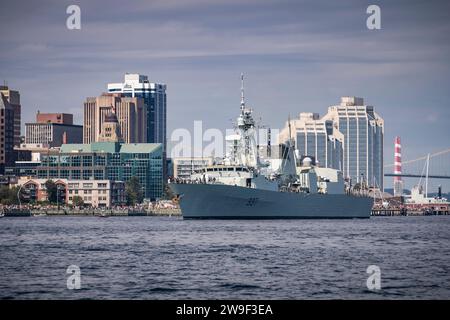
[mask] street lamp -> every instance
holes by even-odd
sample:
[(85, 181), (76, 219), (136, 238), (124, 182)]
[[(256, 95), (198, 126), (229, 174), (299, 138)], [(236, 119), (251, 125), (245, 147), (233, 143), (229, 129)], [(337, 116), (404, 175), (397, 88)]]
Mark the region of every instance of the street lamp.
[(19, 209), (21, 209), (21, 203), (20, 196), (20, 192), (23, 186), (24, 185), (20, 185), (19, 190), (18, 188), (17, 196), (19, 203)]
[(57, 195), (56, 193), (57, 197), (57, 208), (59, 212), (60, 209), (59, 200), (60, 192), (58, 191), (62, 190), (60, 188), (61, 185), (58, 184), (56, 185), (57, 189)]

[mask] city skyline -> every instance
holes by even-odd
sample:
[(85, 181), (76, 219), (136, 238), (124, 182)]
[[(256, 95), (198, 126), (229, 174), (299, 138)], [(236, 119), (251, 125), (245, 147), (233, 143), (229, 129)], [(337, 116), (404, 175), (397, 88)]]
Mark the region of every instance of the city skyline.
[[(248, 103), (263, 120), (273, 128), (282, 128), (289, 114), (296, 115), (302, 112), (317, 112), (321, 115), (342, 96), (361, 96), (374, 105), (386, 122), (384, 160), (385, 164), (393, 163), (394, 136), (402, 137), (403, 159), (412, 159), (448, 146), (448, 130), (446, 120), (450, 114), (450, 96), (445, 85), (450, 81), (449, 47), (445, 31), (450, 29), (450, 23), (446, 16), (450, 5), (442, 1), (424, 3), (416, 1), (379, 2), (382, 18), (381, 30), (367, 30), (366, 23), (368, 2), (348, 1), (332, 4), (291, 1), (246, 2), (226, 1), (155, 1), (151, 3), (135, 1), (123, 6), (100, 6), (97, 2), (77, 1), (81, 9), (81, 30), (68, 30), (65, 25), (68, 1), (31, 3), (20, 2), (7, 3), (0, 14), (2, 27), (14, 29), (15, 36), (4, 40), (0, 54), (2, 65), (2, 80), (7, 80), (10, 87), (21, 92), (22, 126), (38, 110), (54, 112), (62, 108), (75, 115), (75, 123), (82, 123), (82, 104), (85, 98), (107, 91), (107, 83), (123, 78), (123, 74), (134, 72), (149, 75), (149, 80), (168, 84), (168, 139), (175, 128), (192, 129), (194, 120), (203, 120), (205, 128), (229, 128), (239, 105), (239, 74), (244, 71), (247, 77), (246, 96)], [(149, 41), (142, 41), (140, 37), (126, 36), (133, 30), (152, 30)], [(29, 22), (25, 26), (12, 18), (20, 15)], [(388, 177), (387, 186), (393, 184)]]
[[(147, 312), (178, 318), (289, 317), (304, 311), (304, 301), (318, 311), (309, 301), (376, 301), (375, 310), (383, 300), (450, 300), (450, 231), (450, 0), (109, 0), (2, 0), (0, 15), (0, 251), (0, 298), (18, 312), (26, 300), (38, 307), (39, 301), (138, 300)], [(136, 303), (127, 309), (117, 306), (127, 313), (136, 309)], [(54, 311), (46, 303), (44, 313)]]

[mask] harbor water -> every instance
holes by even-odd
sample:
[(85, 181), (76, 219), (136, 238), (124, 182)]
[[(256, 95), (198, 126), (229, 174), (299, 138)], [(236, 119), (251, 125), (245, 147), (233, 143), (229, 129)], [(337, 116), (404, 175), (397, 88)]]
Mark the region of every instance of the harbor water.
[[(178, 217), (53, 217), (0, 218), (0, 299), (320, 299), (450, 299), (450, 216), (411, 217), (374, 217), (370, 219), (353, 220), (184, 220)], [(380, 268), (381, 286), (380, 290), (370, 291), (367, 287), (367, 267), (374, 264)], [(72, 265), (80, 267), (80, 289), (70, 290), (67, 285), (67, 268)]]

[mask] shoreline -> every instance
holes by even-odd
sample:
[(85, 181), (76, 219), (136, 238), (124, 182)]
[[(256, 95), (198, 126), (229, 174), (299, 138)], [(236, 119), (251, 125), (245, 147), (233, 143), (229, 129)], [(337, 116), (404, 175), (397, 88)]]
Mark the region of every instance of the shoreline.
[(181, 209), (165, 209), (143, 210), (145, 211), (137, 210), (92, 210), (47, 210), (43, 209), (39, 210), (17, 210), (19, 209), (11, 211), (4, 211), (4, 217), (24, 217), (57, 216), (80, 216), (113, 217), (136, 216), (172, 216), (181, 217)]
[[(110, 217), (141, 217), (145, 216), (152, 217), (182, 217), (182, 212), (178, 209), (173, 210), (141, 212), (133, 212), (129, 213), (119, 212), (110, 213), (110, 212), (103, 213), (99, 212), (55, 212), (43, 210), (38, 212), (35, 211), (31, 212), (9, 212), (5, 213), (0, 218), (5, 217), (10, 217), (14, 218), (23, 217), (99, 217), (103, 218)], [(449, 216), (449, 214), (416, 214), (371, 214), (370, 218), (375, 217), (417, 217), (440, 216)], [(301, 218), (298, 220), (302, 220)]]

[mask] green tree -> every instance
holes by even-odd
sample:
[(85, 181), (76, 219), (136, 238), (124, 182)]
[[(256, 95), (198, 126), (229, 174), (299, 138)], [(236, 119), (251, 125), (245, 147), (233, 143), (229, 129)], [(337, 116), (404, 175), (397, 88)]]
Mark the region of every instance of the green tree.
[(80, 196), (74, 196), (72, 200), (74, 206), (83, 206), (84, 204), (83, 198)]
[(126, 183), (125, 192), (126, 190), (127, 204), (130, 205), (134, 205), (138, 203), (142, 203), (143, 199), (143, 192), (139, 180), (136, 176), (132, 176)]
[[(10, 192), (9, 199), (12, 205), (13, 204), (19, 204), (19, 201), (18, 196), (20, 197), (22, 204), (24, 201), (22, 196), (22, 192), (25, 191), (19, 186), (15, 186), (11, 188), (9, 188)], [(19, 191), (20, 189), (20, 193)]]
[(45, 183), (45, 189), (46, 187), (48, 201), (51, 203), (56, 203), (57, 201), (57, 187), (56, 183), (52, 180), (47, 180)]
[(17, 194), (19, 189), (19, 187), (14, 187), (10, 188), (7, 186), (1, 186), (0, 189), (0, 200), (1, 204), (5, 205), (18, 204)]
[(6, 202), (9, 202), (10, 191), (8, 186), (1, 186), (0, 189), (0, 200), (2, 204), (10, 204)]

